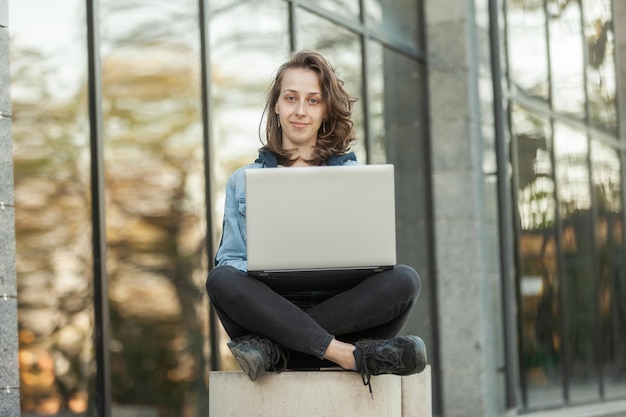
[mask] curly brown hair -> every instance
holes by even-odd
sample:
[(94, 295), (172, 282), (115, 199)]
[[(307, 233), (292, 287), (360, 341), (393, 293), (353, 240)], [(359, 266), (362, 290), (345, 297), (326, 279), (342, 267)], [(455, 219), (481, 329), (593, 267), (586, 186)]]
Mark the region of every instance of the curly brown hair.
[(322, 165), (333, 155), (344, 154), (349, 151), (351, 142), (356, 140), (353, 124), (351, 117), (353, 103), (358, 100), (346, 92), (343, 86), (344, 82), (337, 75), (334, 68), (320, 53), (304, 50), (291, 55), (290, 59), (280, 67), (268, 91), (266, 104), (263, 112), (266, 116), (266, 142), (260, 150), (264, 152), (268, 150), (275, 154), (280, 165), (291, 166), (297, 158), (292, 158), (292, 151), (284, 149), (282, 145), (282, 132), (276, 116), (273, 111), (279, 98), (283, 77), (286, 70), (294, 68), (302, 68), (312, 70), (318, 74), (322, 93), (322, 99), (326, 103), (327, 113), (326, 123), (328, 132), (320, 128), (314, 150), (312, 159), (305, 161), (314, 165)]

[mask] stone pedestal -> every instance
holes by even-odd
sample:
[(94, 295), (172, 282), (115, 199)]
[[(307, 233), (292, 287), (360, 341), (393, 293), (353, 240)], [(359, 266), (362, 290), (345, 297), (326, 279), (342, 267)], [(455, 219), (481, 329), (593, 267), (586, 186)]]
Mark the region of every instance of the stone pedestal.
[(432, 417), (430, 367), (427, 367), (422, 373), (403, 377), (391, 375), (372, 376), (371, 381), (373, 399), (357, 373), (335, 370), (325, 370), (313, 372), (304, 372), (290, 371), (265, 376), (252, 383), (243, 372), (211, 372), (209, 384), (210, 404), (210, 417), (330, 417), (334, 416), (387, 417)]

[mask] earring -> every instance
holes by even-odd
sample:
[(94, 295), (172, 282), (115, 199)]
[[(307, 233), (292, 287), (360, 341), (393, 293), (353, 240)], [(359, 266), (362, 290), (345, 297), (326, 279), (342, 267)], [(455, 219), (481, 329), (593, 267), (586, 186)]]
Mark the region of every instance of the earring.
[(279, 115), (277, 112), (276, 116), (277, 120), (278, 128), (281, 128), (280, 120)]
[(326, 133), (325, 120), (324, 120), (322, 124), (322, 130), (324, 134)]

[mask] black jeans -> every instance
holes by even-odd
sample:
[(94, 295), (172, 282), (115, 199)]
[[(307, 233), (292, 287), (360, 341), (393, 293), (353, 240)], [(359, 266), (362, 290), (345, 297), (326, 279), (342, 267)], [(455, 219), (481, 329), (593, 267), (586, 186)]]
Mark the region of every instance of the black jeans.
[(265, 336), (291, 350), (289, 368), (315, 368), (330, 364), (321, 360), (332, 338), (351, 343), (363, 338), (390, 338), (397, 335), (406, 321), (419, 295), (421, 284), (418, 274), (410, 267), (398, 264), (392, 269), (372, 274), (354, 287), (340, 292), (300, 292), (278, 293), (260, 281), (230, 266), (218, 266), (210, 272), (206, 284), (207, 291), (212, 304), (229, 337), (234, 338), (253, 333)]

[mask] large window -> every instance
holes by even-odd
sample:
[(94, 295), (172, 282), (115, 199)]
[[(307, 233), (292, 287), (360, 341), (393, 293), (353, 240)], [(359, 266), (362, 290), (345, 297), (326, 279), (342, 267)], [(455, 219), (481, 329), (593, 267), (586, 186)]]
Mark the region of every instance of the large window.
[(507, 0), (507, 14), (510, 114), (515, 179), (516, 225), (517, 234), (520, 350), (523, 408), (530, 409), (587, 403), (609, 398), (624, 397), (626, 378), (623, 371), (624, 355), (617, 347), (626, 337), (626, 310), (623, 233), (622, 186), (623, 170), (620, 153), (625, 149), (617, 138), (615, 73), (611, 0), (542, 1)]
[(111, 331), (110, 349), (112, 401), (119, 411), (147, 408), (159, 411), (158, 416), (178, 416), (188, 409), (198, 416), (203, 415), (208, 407), (206, 375), (207, 315), (204, 282), (207, 265), (204, 245), (206, 233), (202, 120), (199, 19), (196, 1), (155, 2), (100, 0), (104, 166), (106, 197), (106, 234), (108, 249), (107, 266)]
[(94, 328), (91, 234), (88, 115), (86, 85), (87, 76), (84, 1), (67, 1), (63, 8), (44, 1), (31, 2), (21, 1), (11, 2), (12, 43), (11, 52), (16, 224), (17, 274), (19, 321), (19, 356), (22, 415), (53, 415), (68, 410), (77, 414), (88, 411), (95, 374), (93, 346)]

